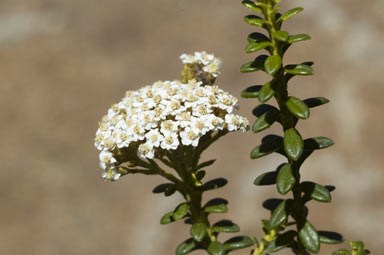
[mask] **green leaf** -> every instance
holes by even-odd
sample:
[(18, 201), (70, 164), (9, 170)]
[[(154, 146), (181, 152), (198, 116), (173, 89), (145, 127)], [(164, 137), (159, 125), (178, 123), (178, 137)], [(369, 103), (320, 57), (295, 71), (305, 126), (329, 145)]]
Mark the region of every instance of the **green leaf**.
[(163, 183), (165, 184), (161, 184), (155, 187), (152, 191), (154, 193), (162, 193), (166, 191), (168, 189), (173, 186), (176, 186), (172, 183)]
[(345, 249), (340, 249), (332, 253), (332, 255), (350, 255), (351, 253), (349, 250)]
[(313, 69), (309, 66), (304, 64), (298, 64), (296, 65), (287, 65), (285, 68), (285, 72), (292, 75), (301, 75), (305, 76), (309, 75), (313, 75), (314, 73)]
[(317, 97), (315, 98), (309, 98), (302, 101), (310, 108), (313, 108), (327, 103), (330, 101), (326, 98), (322, 97)]
[(278, 192), (283, 195), (287, 194), (293, 187), (296, 181), (294, 176), (293, 175), (291, 165), (287, 163), (281, 168), (278, 174), (276, 182)]
[(258, 186), (271, 185), (276, 183), (276, 180), (278, 173), (275, 171), (271, 172), (267, 172), (262, 174), (255, 179), (254, 184)]
[(285, 42), (288, 40), (289, 36), (288, 32), (287, 32), (283, 30), (279, 30), (281, 31), (276, 31), (272, 33), (273, 37), (275, 37), (277, 40)]
[(273, 253), (278, 251), (290, 245), (294, 239), (297, 234), (296, 231), (292, 230), (290, 230), (286, 232), (282, 234), (281, 234), (270, 243), (268, 245), (266, 249), (266, 252), (270, 252)]
[(213, 160), (209, 160), (201, 163), (197, 166), (197, 170), (198, 170), (205, 167), (212, 165), (216, 160), (217, 159), (211, 159)]
[(262, 141), (262, 144), (258, 146), (253, 149), (250, 155), (252, 160), (253, 159), (260, 158), (267, 155), (272, 153), (282, 148), (283, 146), (283, 139), (279, 136), (269, 136), (267, 140), (266, 138), (265, 141)]
[(298, 35), (293, 35), (289, 36), (287, 42), (291, 44), (294, 43), (302, 41), (311, 39), (311, 37), (309, 35), (305, 34), (296, 34)]
[(204, 211), (208, 213), (225, 213), (229, 210), (228, 209), (226, 205), (228, 204), (227, 200), (220, 198), (216, 198), (209, 201), (208, 201), (204, 207)]
[(262, 9), (260, 7), (256, 6), (256, 4), (254, 2), (246, 0), (245, 0), (242, 2), (243, 6), (244, 6), (249, 9), (257, 12), (262, 13)]
[(332, 244), (338, 244), (344, 241), (343, 237), (339, 233), (327, 231), (318, 231), (319, 237), (320, 237), (320, 241), (321, 243)]
[(273, 75), (281, 68), (282, 64), (282, 60), (280, 56), (278, 55), (272, 55), (267, 58), (264, 64), (264, 66), (265, 70), (268, 74)]
[(240, 67), (240, 72), (243, 73), (252, 72), (256, 71), (263, 70), (265, 61), (266, 61), (267, 57), (266, 55), (261, 55), (257, 57), (256, 58), (254, 61), (249, 62), (245, 64)]
[(309, 138), (304, 140), (304, 148), (307, 150), (315, 150), (324, 149), (329, 147), (333, 145), (334, 143), (330, 138), (324, 137), (312, 137), (314, 138)]
[(304, 143), (299, 133), (293, 128), (291, 128), (284, 131), (284, 150), (289, 158), (292, 160), (297, 161), (301, 156), (303, 152), (304, 147)]
[(290, 96), (286, 102), (286, 105), (291, 113), (295, 116), (300, 119), (308, 119), (310, 115), (310, 111), (308, 107), (304, 102), (297, 98), (292, 96)]
[(279, 110), (275, 107), (271, 105), (266, 104), (262, 104), (257, 106), (253, 109), (252, 113), (254, 116), (259, 117), (263, 115), (263, 114), (267, 112), (274, 111), (279, 112)]
[(305, 9), (301, 7), (297, 7), (297, 8), (292, 9), (283, 14), (277, 21), (277, 23), (279, 23), (288, 19), (289, 18), (290, 18), (296, 15)]
[(196, 246), (194, 241), (191, 238), (183, 242), (179, 245), (177, 246), (176, 251), (176, 255), (183, 255), (187, 254), (192, 251), (195, 247)]
[(227, 232), (225, 233), (239, 232), (240, 230), (239, 226), (231, 221), (229, 220), (222, 220), (216, 223), (211, 227), (211, 231), (214, 232)]
[(168, 224), (174, 221), (173, 214), (173, 212), (169, 212), (167, 213), (161, 218), (160, 223), (161, 224), (163, 225)]
[(204, 177), (206, 173), (206, 171), (202, 170), (200, 172), (199, 170), (196, 174), (196, 179), (199, 181), (201, 181)]
[(283, 223), (287, 220), (289, 214), (290, 208), (292, 204), (292, 199), (289, 199), (282, 201), (276, 208), (271, 215), (269, 223), (270, 223), (270, 228), (275, 228)]
[(208, 246), (207, 250), (209, 254), (210, 255), (223, 255), (225, 254), (225, 250), (223, 244), (221, 244), (221, 243), (217, 241), (214, 241)]
[(319, 184), (312, 182), (302, 182), (300, 185), (301, 188), (305, 194), (307, 196), (317, 201), (322, 202), (331, 202), (331, 195), (328, 189), (325, 187)]
[(173, 186), (170, 186), (167, 188), (166, 189), (164, 192), (164, 195), (167, 197), (173, 195), (176, 191), (176, 185), (171, 185)]
[(188, 213), (190, 207), (189, 204), (185, 203), (181, 204), (180, 204), (173, 213), (173, 217), (176, 221), (181, 219), (185, 217)]
[(267, 82), (261, 89), (259, 92), (258, 98), (261, 103), (265, 103), (266, 102), (271, 98), (272, 98), (275, 93), (274, 87), (275, 87), (273, 83), (271, 82)]
[(269, 111), (271, 112), (267, 112), (262, 115), (257, 119), (255, 121), (252, 127), (253, 132), (257, 133), (262, 131), (268, 128), (277, 120), (279, 116), (279, 112), (277, 111)]
[(253, 43), (248, 44), (245, 49), (245, 52), (248, 53), (252, 53), (266, 48), (272, 45), (271, 44), (270, 42), (263, 42), (257, 43), (251, 42)]
[(263, 26), (266, 22), (267, 21), (258, 16), (254, 15), (249, 15), (245, 17), (244, 16), (244, 21), (249, 24), (254, 26), (263, 27)]
[(319, 252), (320, 248), (320, 239), (318, 234), (316, 230), (311, 223), (307, 221), (304, 225), (300, 230), (298, 234), (299, 238), (301, 242), (308, 251), (316, 253)]
[(249, 34), (247, 39), (249, 43), (255, 43), (264, 42), (268, 42), (270, 41), (268, 37), (261, 33), (257, 32), (252, 32), (254, 33)]
[(206, 234), (207, 230), (207, 226), (203, 223), (197, 223), (193, 224), (190, 230), (190, 234), (192, 238), (198, 242), (201, 242), (204, 238)]
[(224, 242), (224, 247), (225, 251), (229, 251), (239, 249), (245, 248), (254, 245), (254, 242), (250, 237), (246, 236), (236, 236)]
[(211, 180), (207, 182), (198, 189), (200, 189), (204, 191), (209, 190), (217, 189), (222, 187), (226, 185), (229, 182), (226, 179), (222, 178), (217, 178), (212, 180)]
[(260, 85), (256, 85), (249, 87), (245, 89), (241, 92), (241, 97), (246, 98), (257, 98), (260, 90), (263, 87)]

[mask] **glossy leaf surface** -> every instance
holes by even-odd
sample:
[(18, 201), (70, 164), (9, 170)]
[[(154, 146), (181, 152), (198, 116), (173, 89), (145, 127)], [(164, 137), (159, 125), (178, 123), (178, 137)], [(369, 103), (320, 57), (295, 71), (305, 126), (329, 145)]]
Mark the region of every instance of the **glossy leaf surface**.
[(265, 141), (262, 141), (262, 144), (253, 149), (250, 156), (251, 156), (252, 159), (260, 158), (276, 151), (283, 147), (283, 139), (279, 136), (270, 136), (270, 139), (266, 139)]
[(344, 241), (343, 237), (339, 233), (327, 231), (318, 231), (318, 233), (320, 237), (320, 241), (321, 243), (332, 244), (336, 244), (340, 243)]
[(252, 53), (266, 48), (272, 45), (271, 44), (270, 42), (261, 42), (257, 43), (253, 42), (249, 44), (248, 44), (245, 49), (245, 52), (248, 53)]
[(259, 93), (258, 98), (261, 103), (265, 103), (266, 102), (271, 98), (272, 98), (275, 93), (275, 89), (273, 84), (272, 82), (268, 82), (262, 87)]
[(270, 218), (270, 228), (274, 228), (278, 226), (287, 220), (289, 214), (290, 208), (292, 204), (292, 199), (287, 199), (280, 203), (277, 207), (273, 212)]
[(265, 55), (260, 55), (253, 61), (249, 62), (245, 64), (240, 67), (240, 71), (241, 73), (245, 73), (257, 71), (265, 69), (264, 68), (264, 64), (267, 58), (267, 56)]
[(181, 219), (187, 215), (190, 207), (189, 204), (185, 203), (184, 203), (180, 205), (179, 205), (173, 213), (173, 217), (176, 221)]
[(241, 92), (241, 97), (246, 98), (257, 98), (260, 90), (262, 87), (262, 85), (256, 85), (249, 87), (245, 89)]
[(351, 253), (349, 250), (345, 249), (341, 248), (343, 249), (340, 249), (332, 253), (332, 255), (350, 255)]
[(301, 7), (296, 7), (298, 8), (294, 8), (288, 11), (281, 16), (277, 21), (279, 23), (288, 19), (289, 18), (290, 18), (296, 15), (305, 9)]
[(257, 12), (262, 13), (262, 9), (257, 6), (256, 5), (254, 2), (246, 0), (245, 0), (242, 2), (243, 6), (244, 6), (249, 9)]
[(268, 74), (273, 75), (281, 68), (282, 64), (282, 60), (280, 56), (278, 55), (272, 55), (267, 58), (264, 64), (265, 70)]
[(314, 98), (309, 98), (302, 101), (310, 108), (313, 108), (327, 103), (330, 101), (326, 98), (322, 97), (316, 97)]
[(283, 195), (287, 194), (293, 187), (296, 181), (293, 175), (291, 165), (287, 163), (281, 168), (278, 174), (276, 182), (278, 192)]
[(249, 15), (245, 17), (244, 16), (244, 21), (249, 24), (254, 26), (263, 27), (263, 26), (266, 22), (265, 20), (258, 16), (254, 15)]
[(284, 41), (284, 42), (288, 40), (289, 36), (288, 32), (287, 32), (283, 30), (279, 30), (281, 31), (276, 31), (273, 33), (272, 34), (276, 39), (280, 41)]
[(222, 178), (217, 178), (212, 180), (211, 180), (205, 183), (200, 188), (200, 189), (205, 191), (208, 190), (212, 190), (220, 188), (226, 185), (229, 182), (226, 179)]
[(260, 132), (268, 128), (277, 120), (279, 116), (279, 112), (275, 111), (269, 111), (271, 112), (267, 112), (262, 115), (257, 119), (255, 121), (252, 127), (252, 131), (256, 133)]
[(207, 226), (203, 223), (197, 223), (193, 224), (190, 230), (190, 234), (192, 238), (198, 242), (201, 242), (204, 238), (206, 234), (207, 228)]
[(173, 216), (173, 212), (169, 212), (167, 213), (161, 218), (160, 223), (161, 224), (166, 225), (164, 224), (168, 224), (174, 221)]
[(292, 75), (303, 75), (301, 76), (313, 75), (314, 73), (313, 69), (309, 66), (304, 64), (299, 64), (295, 65), (289, 65), (285, 67), (285, 72)]
[(183, 255), (187, 254), (194, 249), (196, 245), (193, 239), (189, 239), (185, 241), (181, 243), (181, 244), (177, 246), (176, 251), (176, 255)]
[(211, 231), (214, 232), (227, 232), (225, 233), (239, 232), (240, 230), (239, 226), (231, 221), (229, 220), (223, 220), (216, 223), (211, 227)]
[(225, 242), (224, 243), (224, 249), (227, 251), (239, 249), (245, 248), (253, 245), (254, 243), (254, 242), (250, 237), (246, 236), (238, 236), (230, 239)]
[(204, 211), (208, 213), (225, 213), (229, 210), (228, 209), (226, 205), (228, 204), (227, 200), (220, 198), (215, 198), (206, 203), (206, 204), (204, 207)]
[(324, 137), (312, 137), (314, 138), (309, 138), (304, 140), (304, 148), (307, 150), (315, 150), (324, 149), (329, 147), (333, 145), (334, 143), (330, 138)]
[(290, 230), (278, 236), (268, 245), (266, 250), (267, 252), (271, 252), (273, 253), (278, 251), (290, 245), (294, 239), (296, 235), (296, 231), (292, 230)]
[(207, 252), (208, 250), (209, 255), (223, 255), (225, 254), (225, 250), (223, 244), (217, 241), (213, 241), (208, 247)]
[(301, 156), (303, 152), (304, 148), (304, 143), (299, 133), (294, 128), (290, 128), (284, 132), (284, 150), (289, 158), (292, 160), (297, 161)]
[(299, 232), (298, 235), (301, 242), (308, 251), (316, 253), (319, 252), (320, 248), (320, 239), (318, 234), (316, 230), (311, 223), (307, 221)]
[(269, 38), (263, 34), (258, 32), (254, 32), (250, 34), (249, 35), (247, 39), (249, 43), (255, 42), (254, 43), (260, 42), (264, 42), (268, 41), (269, 43)]
[(311, 39), (311, 37), (309, 35), (305, 34), (296, 34), (298, 35), (293, 35), (289, 36), (287, 42), (291, 44), (294, 43), (302, 41)]
[(271, 185), (276, 183), (277, 176), (277, 172), (275, 171), (271, 172), (267, 172), (262, 174), (255, 179), (254, 184), (258, 186)]
[(302, 182), (300, 185), (302, 189), (306, 196), (308, 196), (317, 201), (322, 202), (331, 202), (331, 195), (328, 189), (325, 187), (319, 184), (312, 182)]
[(308, 119), (310, 115), (310, 111), (308, 107), (304, 102), (297, 98), (292, 96), (290, 96), (286, 102), (286, 105), (291, 113), (295, 116), (300, 119)]

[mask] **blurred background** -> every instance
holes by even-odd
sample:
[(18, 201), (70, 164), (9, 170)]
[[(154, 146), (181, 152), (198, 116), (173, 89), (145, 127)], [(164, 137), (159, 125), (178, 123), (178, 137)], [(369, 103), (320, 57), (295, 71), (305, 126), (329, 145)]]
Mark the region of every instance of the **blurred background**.
[[(0, 254), (9, 255), (33, 254), (46, 255), (57, 254), (172, 255), (177, 244), (187, 238), (189, 229), (181, 222), (163, 226), (159, 224), (160, 217), (175, 207), (182, 200), (178, 195), (168, 198), (150, 193), (153, 187), (162, 182), (162, 178), (132, 175), (113, 183), (103, 182), (98, 164), (98, 152), (92, 145), (98, 122), (112, 104), (120, 100), (126, 90), (137, 89), (158, 80), (178, 79), (181, 69), (180, 54), (204, 50), (221, 58), (224, 62), (217, 84), (237, 97), (246, 86), (265, 83), (268, 77), (261, 73), (239, 74), (239, 66), (256, 56), (244, 54), (247, 34), (257, 30), (242, 21), (243, 16), (250, 13), (238, 1), (210, 0), (165, 0), (159, 1), (139, 0), (1, 0), (0, 5), (0, 116), (2, 122), (0, 156), (1, 161), (0, 184)], [(283, 2), (283, 11), (298, 6), (304, 7), (305, 11), (283, 25), (291, 33), (310, 33), (312, 40), (295, 44), (288, 52), (286, 63), (314, 61), (316, 76), (295, 78), (291, 83), (290, 92), (301, 98), (324, 96), (331, 100), (330, 104), (313, 109), (309, 120), (302, 121), (299, 128), (304, 136), (330, 136), (337, 144), (330, 149), (316, 152), (303, 167), (303, 179), (336, 186), (331, 204), (311, 203), (309, 218), (319, 230), (333, 230), (343, 233), (346, 240), (363, 240), (374, 255), (383, 253), (381, 246), (384, 234), (384, 176), (383, 137), (384, 119), (383, 111), (384, 29), (384, 0), (361, 1), (355, 0), (291, 0)], [(240, 225), (242, 233), (261, 237), (260, 218), (267, 218), (269, 214), (261, 205), (265, 198), (280, 197), (274, 187), (257, 187), (253, 185), (254, 178), (264, 171), (270, 171), (283, 162), (283, 158), (275, 155), (254, 161), (249, 159), (249, 153), (260, 141), (262, 135), (249, 133), (228, 134), (219, 141), (204, 155), (205, 159), (217, 158), (217, 162), (209, 170), (208, 178), (223, 177), (229, 179), (229, 184), (221, 190), (210, 192), (207, 197), (222, 196), (229, 200), (229, 213), (215, 218), (229, 218)], [(251, 111), (258, 101), (240, 99), (241, 108), (238, 113), (249, 117), (253, 123)], [(321, 254), (329, 254), (338, 247), (348, 247), (346, 242), (340, 246), (323, 245)], [(281, 132), (277, 126), (263, 133)], [(223, 234), (224, 239), (231, 237)]]

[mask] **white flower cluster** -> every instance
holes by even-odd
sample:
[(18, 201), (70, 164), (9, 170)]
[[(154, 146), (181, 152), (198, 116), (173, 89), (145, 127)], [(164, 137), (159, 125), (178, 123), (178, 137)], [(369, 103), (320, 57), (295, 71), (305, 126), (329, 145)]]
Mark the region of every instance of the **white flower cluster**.
[(202, 66), (202, 70), (207, 73), (211, 74), (213, 77), (217, 77), (219, 73), (219, 69), (222, 63), (221, 59), (214, 57), (215, 56), (211, 54), (207, 54), (204, 50), (203, 52), (195, 52), (194, 55), (182, 54), (180, 57), (181, 61), (182, 59), (183, 64), (197, 64)]
[(248, 130), (249, 123), (247, 119), (232, 113), (237, 104), (237, 99), (215, 86), (202, 86), (201, 82), (191, 80), (188, 84), (184, 84), (179, 81), (158, 81), (151, 86), (147, 86), (135, 91), (128, 91), (120, 102), (113, 105), (102, 119), (96, 134), (95, 143), (96, 148), (101, 151), (99, 156), (101, 168), (105, 170), (103, 177), (109, 180), (117, 180), (120, 175), (115, 168), (119, 163), (114, 155), (119, 148), (129, 147), (131, 143), (138, 146), (138, 154), (142, 157), (152, 159), (155, 155), (155, 150), (174, 150), (183, 145), (188, 146), (198, 146), (200, 138), (210, 131), (226, 130), (231, 131), (239, 130), (244, 131)]

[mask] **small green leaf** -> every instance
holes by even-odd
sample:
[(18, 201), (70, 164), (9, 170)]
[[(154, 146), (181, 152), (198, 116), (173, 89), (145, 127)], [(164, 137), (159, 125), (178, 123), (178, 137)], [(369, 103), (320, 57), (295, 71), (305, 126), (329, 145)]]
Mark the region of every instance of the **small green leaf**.
[(321, 243), (332, 244), (338, 244), (344, 241), (343, 237), (339, 233), (327, 231), (318, 231), (318, 233), (320, 237), (320, 241)]
[(274, 228), (280, 225), (286, 221), (288, 217), (290, 209), (292, 203), (292, 199), (289, 199), (282, 201), (276, 208), (271, 215), (269, 223), (270, 223), (270, 228)]
[(199, 170), (196, 174), (196, 179), (199, 181), (201, 181), (204, 177), (206, 173), (206, 171), (202, 170), (200, 172)]
[(293, 35), (289, 36), (287, 42), (291, 44), (294, 43), (302, 41), (311, 39), (311, 37), (309, 35), (305, 34), (296, 34), (298, 35)]
[(172, 185), (172, 186), (167, 187), (165, 191), (164, 190), (164, 195), (167, 197), (173, 195), (176, 191), (176, 185)]
[(254, 148), (251, 153), (251, 159), (261, 158), (262, 157), (272, 153), (275, 152), (283, 147), (283, 140), (281, 137), (277, 136), (270, 136), (270, 139), (265, 140), (267, 141), (262, 142), (262, 144)]
[(261, 55), (257, 57), (256, 58), (254, 61), (249, 62), (245, 64), (240, 67), (240, 72), (243, 73), (252, 72), (256, 71), (263, 70), (265, 61), (266, 61), (267, 57), (266, 55)]
[(176, 251), (176, 255), (183, 255), (187, 254), (195, 248), (195, 242), (191, 238), (187, 240), (181, 243), (181, 244), (177, 246)]
[(241, 92), (241, 97), (246, 98), (257, 98), (260, 90), (263, 87), (260, 85), (256, 85), (249, 87), (245, 89)]
[(201, 163), (197, 166), (197, 170), (198, 170), (205, 167), (212, 165), (216, 160), (217, 159), (211, 159), (213, 160), (209, 160)]
[(252, 53), (266, 48), (272, 45), (271, 44), (270, 42), (263, 42), (257, 43), (251, 42), (253, 43), (248, 44), (245, 49), (245, 52), (248, 53)]
[(300, 185), (301, 189), (302, 189), (306, 196), (308, 196), (313, 199), (320, 202), (331, 202), (331, 195), (328, 189), (325, 187), (319, 184), (312, 182), (302, 182)]
[(206, 234), (207, 230), (207, 226), (203, 223), (197, 223), (193, 224), (190, 230), (190, 234), (192, 238), (198, 242), (201, 242), (204, 238)]
[(242, 2), (243, 6), (244, 6), (249, 9), (257, 12), (262, 13), (262, 9), (257, 6), (256, 5), (254, 2), (246, 0), (245, 0)]
[(225, 250), (223, 244), (221, 244), (221, 243), (217, 241), (214, 241), (208, 246), (207, 250), (209, 254), (210, 255), (223, 255), (225, 254)]
[(280, 69), (282, 64), (282, 60), (280, 56), (278, 55), (272, 55), (267, 58), (264, 64), (264, 66), (265, 70), (268, 74), (273, 75)]
[(254, 15), (249, 15), (245, 17), (244, 16), (244, 21), (249, 24), (254, 26), (263, 27), (263, 26), (266, 22), (265, 20), (258, 16)]
[(298, 64), (296, 65), (287, 65), (285, 68), (285, 72), (292, 75), (302, 75), (304, 76), (309, 75), (313, 75), (314, 73), (313, 69), (309, 66), (304, 64)]
[(301, 156), (303, 152), (304, 147), (304, 143), (299, 133), (293, 128), (289, 128), (291, 129), (287, 129), (284, 133), (284, 150), (289, 158), (292, 160), (297, 161)]
[(330, 101), (326, 98), (322, 97), (317, 97), (315, 98), (309, 98), (302, 101), (310, 108), (313, 108), (327, 103)]
[(229, 220), (222, 220), (216, 223), (211, 227), (211, 231), (214, 232), (227, 232), (225, 233), (239, 232), (240, 230), (239, 226), (231, 221)]
[(316, 253), (319, 252), (320, 248), (320, 239), (318, 234), (316, 230), (311, 223), (307, 221), (303, 227), (300, 230), (298, 235), (301, 242), (308, 251)]
[(275, 93), (274, 87), (275, 87), (273, 83), (272, 82), (268, 82), (262, 87), (259, 93), (258, 98), (261, 103), (265, 103), (266, 102), (271, 98), (272, 98)]
[(276, 31), (272, 33), (273, 37), (275, 37), (277, 40), (285, 42), (288, 40), (289, 36), (288, 32), (287, 32), (283, 30), (279, 30), (281, 31)]
[(293, 187), (296, 181), (293, 175), (291, 165), (287, 163), (281, 168), (278, 174), (276, 182), (278, 192), (283, 195), (287, 194)]
[(161, 224), (163, 225), (168, 224), (174, 221), (173, 214), (173, 212), (169, 212), (167, 213), (161, 218), (160, 223)]
[(152, 191), (154, 193), (162, 193), (164, 192), (169, 188), (173, 186), (176, 186), (172, 183), (163, 183), (165, 184), (161, 184), (155, 187)]
[(292, 96), (290, 96), (286, 102), (286, 105), (291, 113), (295, 116), (300, 119), (308, 119), (310, 115), (310, 111), (308, 107), (304, 102), (297, 98)]
[(245, 248), (250, 246), (254, 245), (254, 242), (250, 237), (246, 236), (236, 236), (224, 242), (224, 247), (225, 251), (229, 251), (239, 249)]
[(309, 138), (304, 140), (304, 148), (307, 150), (315, 150), (324, 149), (329, 147), (333, 145), (334, 143), (330, 138), (324, 137), (312, 137), (314, 138)]
[(351, 253), (349, 250), (345, 249), (340, 249), (332, 253), (332, 255), (350, 255)]
[(252, 127), (253, 132), (257, 133), (262, 131), (268, 128), (277, 120), (279, 116), (279, 112), (277, 111), (269, 111), (271, 112), (267, 112), (262, 115), (257, 119), (255, 121)]
[(271, 185), (276, 183), (277, 173), (278, 172), (275, 171), (271, 172), (267, 172), (262, 174), (255, 179), (254, 184), (258, 186)]
[(289, 18), (290, 18), (296, 15), (305, 9), (301, 7), (297, 7), (297, 8), (292, 9), (283, 14), (277, 21), (277, 23), (279, 23), (288, 19)]
[(222, 187), (226, 185), (229, 182), (226, 179), (222, 178), (218, 178), (211, 180), (205, 183), (200, 187), (198, 188), (204, 191), (209, 190), (217, 189)]
[(188, 213), (190, 207), (189, 204), (185, 203), (184, 203), (180, 205), (179, 205), (174, 212), (173, 215), (174, 220), (176, 220), (176, 221), (181, 219), (185, 217)]
[(226, 206), (228, 202), (224, 199), (220, 198), (215, 198), (206, 203), (206, 204), (204, 207), (204, 211), (208, 213), (226, 213), (228, 210), (227, 206)]
[(247, 39), (249, 43), (255, 43), (264, 42), (268, 42), (270, 41), (268, 37), (261, 33), (257, 32), (252, 32), (254, 33), (249, 34)]
[(262, 104), (257, 106), (252, 110), (252, 114), (257, 117), (259, 117), (263, 115), (264, 113), (272, 111), (279, 112), (279, 110), (275, 107), (271, 105), (266, 104)]
[(296, 231), (292, 230), (290, 230), (286, 232), (281, 234), (270, 243), (268, 245), (266, 249), (266, 252), (270, 252), (273, 253), (278, 251), (290, 245), (294, 239), (294, 238), (297, 234)]

